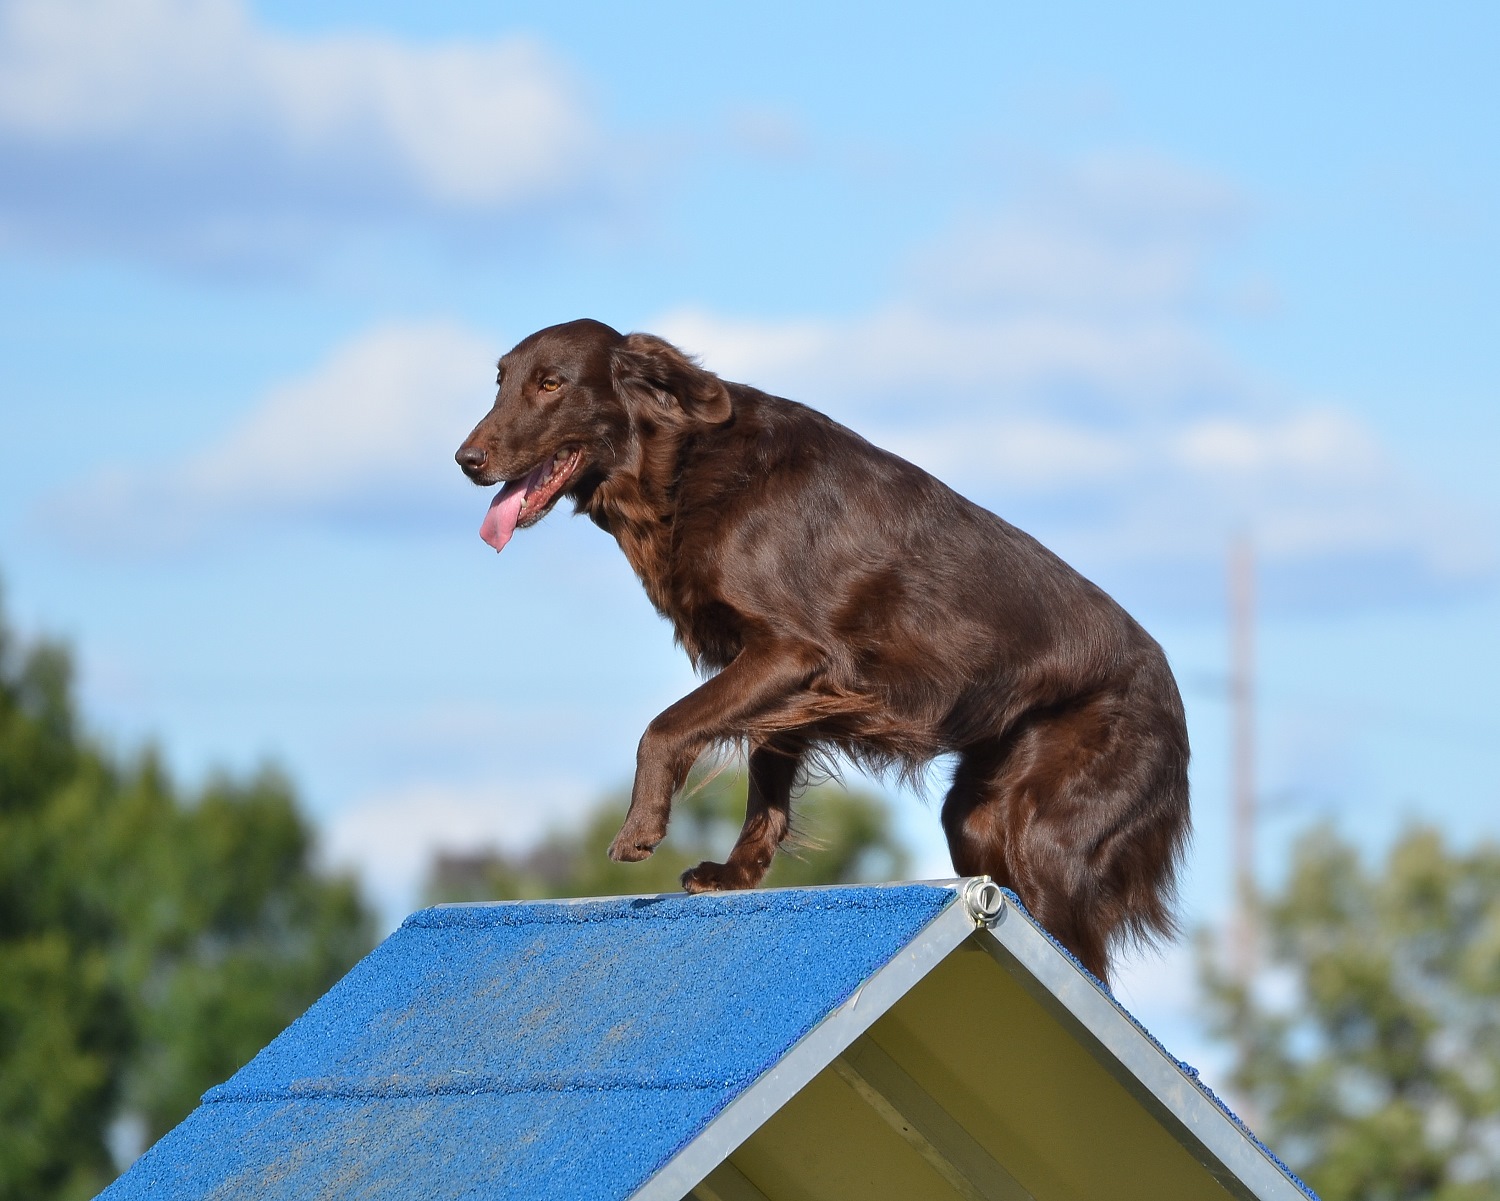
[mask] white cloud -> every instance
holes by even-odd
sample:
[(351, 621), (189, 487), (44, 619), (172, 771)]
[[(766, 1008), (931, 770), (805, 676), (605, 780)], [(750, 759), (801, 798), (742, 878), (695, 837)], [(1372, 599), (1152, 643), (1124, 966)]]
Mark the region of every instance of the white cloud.
[(1202, 337), (1180, 323), (1154, 318), (1096, 323), (1048, 313), (952, 316), (913, 302), (901, 302), (846, 320), (802, 319), (754, 322), (692, 309), (668, 313), (653, 326), (725, 377), (870, 410), (892, 404), (916, 416), (936, 411), (971, 413), (979, 403), (1014, 405), (1022, 391), (1057, 393), (1086, 390), (1094, 404), (1110, 408), (1164, 405), (1196, 392), (1240, 385), (1221, 353)]
[[(1082, 169), (1053, 189), (1048, 229), (1082, 247), (1063, 290), (1012, 271), (1004, 304), (962, 303), (920, 289), (852, 317), (749, 320), (698, 309), (677, 311), (648, 324), (724, 375), (813, 403), (1028, 528), (1093, 574), (1147, 573), (1195, 604), (1168, 576), (1185, 569), (1214, 582), (1230, 534), (1250, 530), (1269, 571), (1321, 581), (1315, 593), (1357, 602), (1382, 591), (1408, 598), (1465, 586), (1493, 570), (1493, 537), (1486, 525), (1407, 472), (1374, 430), (1346, 408), (1261, 382), (1208, 334), (1196, 308), (1211, 290), (1214, 212), (1233, 207), (1209, 186), (1177, 183), (1159, 166), (1141, 173), (1145, 184), (1114, 163), (1100, 184)], [(222, 439), (180, 463), (95, 480), (60, 508), (74, 537), (107, 544), (190, 541), (234, 519), (283, 515), (391, 524), (474, 502), (450, 455), (487, 404), (490, 364), (501, 346), (452, 326), (390, 326), (351, 340), (306, 377), (273, 390)], [(1133, 280), (1134, 267), (1109, 248), (1175, 240), (1191, 248), (1180, 273), (1192, 286)], [(1030, 207), (994, 224), (1000, 237), (1023, 241)], [(1095, 273), (1107, 305), (1079, 302)], [(945, 241), (929, 257), (939, 268), (956, 254)], [(1123, 190), (1125, 214), (1111, 213), (1112, 196)], [(1148, 203), (1155, 195), (1167, 213), (1152, 220)], [(1192, 218), (1179, 227), (1167, 218), (1181, 209)]]
[(1009, 489), (1055, 491), (1078, 488), (1096, 489), (1104, 482), (1119, 483), (1140, 471), (1143, 450), (1132, 440), (1082, 424), (1027, 417), (987, 421), (979, 420), (894, 428), (879, 440), (889, 448), (945, 479), (999, 478)]
[(1384, 562), (1379, 571), (1408, 574), (1399, 591), (1445, 590), (1493, 570), (1493, 540), (1480, 521), (1407, 472), (1373, 429), (1343, 408), (1277, 394), (1232, 361), (1184, 318), (1136, 325), (1082, 315), (1010, 316), (956, 322), (913, 308), (899, 318), (891, 309), (841, 323), (789, 322), (759, 327), (734, 318), (719, 321), (704, 312), (671, 315), (658, 324), (721, 373), (823, 406), (852, 426), (1004, 514), (1023, 508), (1033, 531), (1099, 571), (1171, 563), (1217, 564), (1233, 531), (1250, 530), (1266, 560), (1316, 571), (1336, 561)]
[(1110, 156), (1044, 172), (1037, 168), (1025, 193), (998, 212), (970, 214), (914, 257), (905, 292), (864, 313), (836, 319), (793, 317), (752, 321), (692, 308), (666, 314), (657, 325), (723, 375), (873, 410), (887, 403), (924, 418), (939, 410), (971, 416), (979, 406), (1016, 412), (1081, 404), (1095, 417), (1103, 410), (1138, 417), (1145, 410), (1188, 410), (1211, 394), (1242, 401), (1249, 386), (1245, 373), (1193, 319), (1193, 308), (1214, 294), (1211, 266), (1215, 246), (1238, 225), (1243, 204), (1226, 185), (1149, 157)]
[(1060, 542), (1094, 568), (1218, 562), (1232, 533), (1249, 531), (1264, 562), (1304, 571), (1356, 559), (1412, 574), (1401, 592), (1409, 595), (1412, 584), (1441, 590), (1485, 575), (1493, 566), (1493, 541), (1477, 520), (1409, 476), (1363, 423), (1338, 410), (1309, 409), (1292, 413), (1148, 422), (1111, 430), (1032, 418), (891, 427), (876, 439), (1002, 512), (1021, 505), (1040, 522), (1032, 531)]
[(850, 317), (754, 321), (698, 310), (670, 313), (657, 326), (722, 374), (814, 403), (1005, 514), (1020, 511), (1033, 531), (1098, 571), (1217, 566), (1231, 532), (1250, 530), (1268, 566), (1286, 573), (1327, 576), (1324, 595), (1345, 589), (1356, 602), (1382, 579), (1403, 597), (1460, 586), (1493, 570), (1493, 536), (1483, 523), (1410, 474), (1372, 428), (1343, 407), (1261, 381), (1210, 335), (1203, 311), (1240, 309), (1246, 282), (1219, 276), (1224, 243), (1242, 220), (1245, 204), (1222, 184), (1155, 160), (1114, 157), (1042, 173), (1015, 203), (996, 213), (967, 218), (915, 259), (906, 296)]
[(726, 132), (730, 143), (744, 153), (775, 165), (787, 165), (805, 161), (812, 153), (812, 139), (801, 121), (793, 113), (769, 108), (742, 108), (730, 113)]
[(225, 438), (184, 465), (181, 484), (206, 499), (251, 506), (261, 503), (314, 506), (389, 489), (402, 490), (430, 486), (441, 472), (443, 483), (455, 477), (451, 454), (488, 405), (493, 364), (500, 350), (493, 342), (458, 327), (436, 324), (377, 328), (340, 347), (309, 376), (276, 388)]
[(1174, 438), (1173, 455), (1185, 468), (1206, 473), (1227, 473), (1249, 476), (1280, 471), (1313, 473), (1330, 482), (1351, 481), (1387, 471), (1392, 467), (1370, 431), (1343, 412), (1323, 409), (1295, 413), (1279, 420), (1257, 424), (1240, 417), (1215, 417), (1192, 423)]
[(962, 300), (1110, 308), (1136, 308), (1177, 299), (1191, 290), (1198, 265), (1191, 247), (1180, 243), (1114, 246), (1103, 240), (1081, 241), (1064, 228), (1033, 225), (1009, 217), (966, 228), (953, 240), (963, 248), (932, 282)]
[(911, 302), (838, 322), (823, 320), (756, 322), (697, 311), (670, 314), (655, 325), (720, 373), (813, 403), (1005, 515), (1024, 511), (1030, 529), (1094, 571), (1151, 571), (1188, 566), (1214, 582), (1230, 535), (1249, 530), (1267, 566), (1281, 573), (1280, 592), (1360, 603), (1382, 592), (1404, 598), (1448, 592), (1489, 576), (1495, 564), (1493, 532), (1479, 515), (1443, 498), (1439, 487), (1414, 477), (1370, 426), (1342, 407), (1275, 388), (1257, 379), (1213, 342), (1179, 306), (1139, 319), (1109, 313), (1000, 311), (954, 319)]
[(1209, 249), (1241, 226), (1246, 204), (1227, 183), (1152, 156), (1116, 154), (1087, 159), (1066, 167), (1034, 163), (1021, 171), (1022, 191), (1002, 210), (968, 214), (920, 255), (910, 271), (927, 304), (940, 310), (1008, 307), (1026, 312), (1072, 312), (1140, 318), (1175, 311), (1208, 289)]
[(576, 79), (537, 42), (519, 37), (418, 46), (366, 34), (294, 38), (260, 25), (238, 0), (4, 0), (0, 5), (0, 158), (10, 182), (0, 187), (0, 211), (13, 231), (112, 228), (146, 236), (146, 228), (186, 220), (199, 241), (271, 233), (335, 210), (346, 218), (420, 211), (488, 214), (565, 199), (597, 175), (598, 138)]
[(471, 331), (445, 324), (391, 325), (376, 328), (342, 345), (306, 376), (271, 389), (258, 404), (216, 441), (177, 463), (117, 471), (79, 485), (53, 502), (51, 513), (71, 539), (92, 549), (133, 550), (182, 546), (242, 529), (246, 522), (277, 516), (383, 523), (417, 520), (446, 503), (475, 505), (472, 489), (453, 463), (453, 452), (492, 401), (493, 366), (502, 346)]
[(353, 870), (391, 926), (420, 903), (420, 890), (434, 855), (443, 851), (470, 853), (487, 849), (516, 850), (534, 843), (579, 800), (563, 786), (563, 797), (529, 795), (523, 804), (512, 794), (490, 789), (423, 784), (371, 798), (341, 810), (323, 826), (322, 856), (331, 867)]

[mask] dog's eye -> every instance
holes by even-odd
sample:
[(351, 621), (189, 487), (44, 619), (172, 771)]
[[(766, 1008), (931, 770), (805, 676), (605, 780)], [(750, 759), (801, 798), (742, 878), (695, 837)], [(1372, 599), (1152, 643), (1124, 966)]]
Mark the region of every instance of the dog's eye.
[(549, 378), (543, 380), (541, 384), (542, 390), (549, 392), (555, 392), (560, 386), (560, 380)]

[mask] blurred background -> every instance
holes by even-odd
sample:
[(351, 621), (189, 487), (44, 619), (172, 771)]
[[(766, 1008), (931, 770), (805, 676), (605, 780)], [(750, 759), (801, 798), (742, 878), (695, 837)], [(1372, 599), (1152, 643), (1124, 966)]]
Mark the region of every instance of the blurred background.
[[(87, 1196), (264, 1042), (408, 911), (430, 899), (654, 891), (733, 840), (734, 772), (696, 794), (653, 863), (625, 869), (604, 861), (641, 729), (694, 681), (610, 538), (561, 509), (495, 557), (476, 537), (488, 496), (465, 482), (450, 456), (491, 401), (495, 358), (532, 329), (583, 315), (668, 336), (722, 375), (818, 406), (1033, 533), (1121, 600), (1167, 648), (1190, 710), (1196, 835), (1183, 883), (1184, 941), (1127, 959), (1116, 992), (1328, 1197), (1500, 1197), (1500, 653), (1497, 567), (1500, 346), (1500, 10), (1492, 5), (892, 4), (745, 6), (250, 0), (0, 0), (0, 1198)], [(926, 799), (852, 773), (804, 798), (809, 843), (781, 866), (780, 883), (951, 876), (936, 814), (942, 764)]]

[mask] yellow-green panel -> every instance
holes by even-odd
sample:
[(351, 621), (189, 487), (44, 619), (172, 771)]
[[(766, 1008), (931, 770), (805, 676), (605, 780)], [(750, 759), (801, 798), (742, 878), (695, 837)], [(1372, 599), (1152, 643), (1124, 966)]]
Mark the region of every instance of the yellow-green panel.
[(1088, 1201), (1106, 1197), (1114, 1201), (1222, 1201), (1230, 1194), (1058, 1021), (985, 951), (967, 944), (951, 954), (872, 1028), (869, 1036), (967, 1129), (968, 1133), (1040, 1201)]
[(819, 1074), (730, 1157), (730, 1162), (771, 1201), (963, 1201), (941, 1177), (829, 1068)]

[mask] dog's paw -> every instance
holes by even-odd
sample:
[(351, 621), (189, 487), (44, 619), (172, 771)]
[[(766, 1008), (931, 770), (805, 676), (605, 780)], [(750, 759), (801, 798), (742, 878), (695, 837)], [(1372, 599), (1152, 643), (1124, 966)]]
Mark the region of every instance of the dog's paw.
[(660, 836), (654, 840), (647, 840), (627, 828), (619, 833), (608, 850), (608, 854), (611, 859), (618, 862), (637, 862), (650, 858), (660, 841)]
[(758, 881), (751, 878), (750, 873), (733, 865), (706, 861), (684, 872), (680, 878), (682, 889), (691, 894), (753, 888)]

